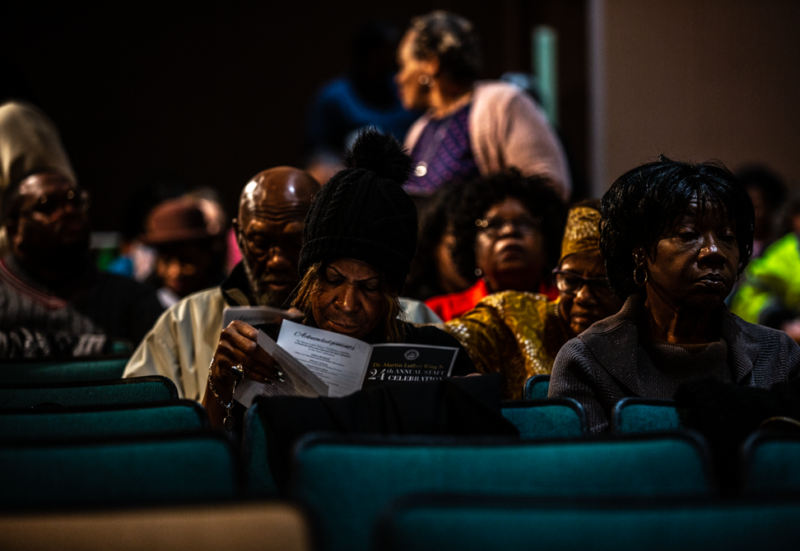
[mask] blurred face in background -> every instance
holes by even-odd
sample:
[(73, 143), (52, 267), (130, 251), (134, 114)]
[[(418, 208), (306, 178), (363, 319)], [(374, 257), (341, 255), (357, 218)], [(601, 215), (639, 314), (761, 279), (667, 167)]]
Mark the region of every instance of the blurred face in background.
[[(434, 59), (428, 60), (417, 59), (414, 55), (414, 43), (416, 36), (416, 31), (408, 31), (401, 41), (397, 55), (398, 71), (395, 77), (395, 81), (398, 87), (398, 92), (402, 105), (409, 110), (421, 110), (429, 107), (429, 97), (430, 85), (434, 79), (437, 64)], [(425, 84), (426, 80), (429, 84)]]
[(519, 199), (508, 197), (485, 212), (483, 218), (475, 222), (479, 227), (476, 238), (475, 251), (476, 265), (486, 279), (491, 292), (498, 292), (506, 290), (529, 291), (538, 292), (546, 259), (544, 237), (541, 232), (541, 221), (537, 218), (533, 217)]
[(30, 176), (20, 183), (18, 204), (19, 208), (9, 218), (6, 225), (13, 254), (19, 259), (30, 266), (67, 265), (84, 262), (89, 249), (90, 235), (87, 211), (89, 204), (88, 194), (69, 179), (57, 173), (41, 173)]
[(156, 271), (164, 286), (180, 297), (184, 297), (188, 295), (214, 285), (213, 272), (214, 253), (210, 240), (177, 243), (159, 247), (156, 267)]

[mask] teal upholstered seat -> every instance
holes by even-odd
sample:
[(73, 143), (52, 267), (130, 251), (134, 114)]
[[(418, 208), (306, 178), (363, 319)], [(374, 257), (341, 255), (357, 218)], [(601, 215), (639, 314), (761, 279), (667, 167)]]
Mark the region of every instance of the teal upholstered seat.
[(548, 397), (550, 375), (536, 375), (527, 379), (524, 390), (524, 398), (528, 400), (545, 399)]
[(663, 400), (643, 398), (626, 398), (619, 401), (614, 408), (612, 414), (612, 432), (618, 434), (628, 434), (680, 430), (682, 425), (674, 400)]
[(655, 437), (646, 436), (525, 442), (515, 439), (457, 439), (410, 437), (365, 437), (340, 438), (322, 435), (305, 437), (297, 444), (293, 468), (292, 493), (313, 508), (321, 522), (322, 537), (332, 550), (366, 550), (370, 540), (370, 528), (379, 513), (396, 497), (422, 492), (472, 493), (526, 496), (591, 496), (704, 495), (712, 490), (707, 474), (707, 463), (704, 445), (686, 433)]
[(0, 494), (0, 506), (4, 509), (129, 505), (221, 500), (235, 498), (239, 495), (239, 475), (237, 458), (229, 438), (215, 433), (154, 438), (100, 439), (79, 442), (5, 443), (0, 447), (0, 468), (4, 474), (3, 490)]
[(798, 494), (800, 490), (800, 435), (778, 432), (761, 432), (752, 434), (742, 447), (743, 487), (746, 492), (757, 493), (791, 493)]
[(580, 436), (584, 433), (585, 414), (581, 405), (573, 400), (565, 398), (561, 399), (508, 401), (502, 404), (502, 414), (518, 428), (523, 439), (570, 437)]
[(143, 434), (162, 434), (206, 429), (209, 425), (208, 416), (204, 408), (197, 402), (190, 400), (177, 400), (164, 402), (149, 402), (141, 404), (129, 404), (109, 406), (89, 406), (69, 408), (0, 410), (0, 442), (65, 439)]
[(570, 500), (560, 501), (537, 499), (470, 498), (460, 497), (420, 497), (403, 500), (390, 509), (380, 523), (378, 548), (389, 551), (477, 551), (501, 549), (505, 551), (540, 551), (563, 550), (624, 551), (646, 549), (650, 551), (669, 551), (691, 549), (714, 551), (765, 549), (773, 551), (798, 549), (796, 535), (792, 528), (800, 512), (800, 500), (733, 500), (723, 501), (705, 498), (670, 500), (632, 499), (624, 502), (604, 500)]
[(0, 384), (16, 384), (49, 383), (105, 380), (120, 379), (128, 362), (128, 357), (121, 358), (91, 359), (83, 359), (64, 361), (43, 360), (35, 361), (3, 362), (0, 366)]
[(152, 401), (178, 400), (178, 395), (174, 383), (166, 377), (158, 376), (149, 376), (107, 381), (13, 385), (0, 385), (0, 408), (26, 408), (44, 406), (76, 406), (138, 403)]

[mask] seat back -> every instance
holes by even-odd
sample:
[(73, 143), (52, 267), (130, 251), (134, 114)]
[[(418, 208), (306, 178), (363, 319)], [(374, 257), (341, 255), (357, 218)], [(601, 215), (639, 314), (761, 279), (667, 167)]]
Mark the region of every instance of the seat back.
[(762, 431), (757, 431), (746, 440), (742, 448), (742, 455), (741, 459), (743, 480), (743, 490), (748, 493), (799, 493), (800, 489), (800, 436), (793, 433)]
[(524, 390), (524, 398), (527, 400), (533, 400), (546, 399), (548, 396), (550, 377), (550, 375), (535, 375), (527, 379)]
[(385, 515), (379, 524), (377, 548), (389, 551), (473, 551), (493, 549), (508, 551), (593, 550), (604, 551), (700, 549), (707, 551), (728, 551), (735, 549), (793, 550), (797, 548), (796, 534), (791, 529), (800, 511), (800, 501), (796, 500), (720, 500), (711, 498), (673, 499), (632, 499), (624, 501), (599, 499), (561, 500), (497, 498), (454, 496), (421, 496), (398, 501)]
[(123, 404), (132, 404), (149, 401), (154, 402), (178, 399), (177, 389), (171, 380), (162, 376), (145, 376), (125, 379), (89, 382), (53, 383), (15, 385), (0, 385), (0, 408), (25, 408), (49, 406), (61, 406), (66, 407), (77, 406)]
[(248, 410), (246, 414), (242, 447), (242, 453), (244, 465), (245, 481), (245, 491), (248, 496), (255, 497), (269, 497), (277, 494), (277, 489), (269, 461), (268, 448), (269, 433), (268, 429), (269, 425), (262, 416), (263, 408), (257, 399)]
[(224, 435), (214, 433), (194, 434), (180, 436), (114, 439), (107, 438), (68, 442), (4, 443), (0, 448), (0, 468), (6, 475), (0, 497), (0, 508), (6, 510), (69, 507), (91, 507), (223, 500), (238, 497), (240, 472), (237, 458), (231, 443)]
[(616, 434), (630, 434), (651, 432), (674, 431), (679, 430), (683, 427), (673, 400), (664, 400), (632, 397), (620, 400), (615, 406), (612, 412), (612, 432)]
[(80, 549), (86, 551), (114, 550), (121, 551), (147, 550), (152, 551), (216, 551), (223, 549), (242, 551), (309, 551), (313, 550), (311, 529), (303, 511), (292, 505), (274, 502), (270, 503), (251, 503), (217, 504), (213, 506), (176, 506), (154, 508), (58, 513), (19, 514), (0, 516), (0, 548), (24, 551), (38, 551), (44, 549)]
[(123, 373), (128, 360), (128, 356), (120, 358), (88, 358), (63, 361), (43, 360), (31, 361), (3, 362), (0, 371), (0, 384), (30, 384), (72, 382), (121, 379)]
[(519, 430), (521, 438), (526, 439), (570, 437), (578, 437), (584, 433), (585, 423), (585, 413), (581, 405), (574, 400), (565, 398), (555, 399), (508, 401), (502, 404), (502, 412), (505, 418), (512, 422)]
[(91, 406), (51, 409), (0, 409), (0, 443), (15, 441), (64, 440), (95, 437), (146, 434), (162, 434), (206, 429), (210, 426), (207, 413), (199, 403), (191, 400), (173, 400), (164, 402), (148, 402), (140, 404), (128, 404), (108, 406)]
[(688, 434), (676, 433), (657, 438), (645, 436), (526, 442), (515, 439), (478, 438), (458, 439), (411, 437), (358, 437), (344, 438), (313, 434), (297, 442), (293, 467), (292, 495), (305, 501), (318, 515), (322, 536), (332, 550), (367, 550), (372, 525), (378, 513), (397, 497), (420, 492), (438, 492), (541, 496), (622, 496), (708, 494), (712, 488), (708, 477), (706, 453), (703, 442)]

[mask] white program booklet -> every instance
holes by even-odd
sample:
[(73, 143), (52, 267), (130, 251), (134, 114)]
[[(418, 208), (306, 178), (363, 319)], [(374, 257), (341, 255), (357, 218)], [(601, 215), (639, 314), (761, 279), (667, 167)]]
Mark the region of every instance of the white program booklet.
[(275, 341), (259, 329), (257, 340), (258, 345), (266, 351), (280, 366), (283, 374), (282, 379), (273, 378), (270, 383), (257, 381), (244, 377), (237, 385), (234, 395), (234, 399), (246, 407), (251, 405), (256, 396), (277, 396), (281, 395), (315, 397), (329, 395), (329, 386), (299, 361), (286, 351), (281, 348)]
[(384, 381), (416, 381), (437, 380), (450, 375), (458, 353), (458, 348), (415, 344), (384, 344), (370, 345), (360, 340), (316, 328), (308, 327), (286, 320), (282, 323), (277, 345), (300, 361), (329, 386), (328, 395), (334, 397), (346, 396), (364, 387)]
[(248, 408), (256, 396), (288, 395), (314, 397), (319, 396), (339, 397), (348, 395), (364, 387), (379, 384), (383, 381), (401, 381), (406, 382), (439, 380), (450, 375), (458, 354), (458, 348), (417, 344), (382, 344), (370, 345), (358, 339), (284, 320), (282, 324), (277, 342), (259, 330), (258, 343), (282, 368), (284, 381), (273, 381), (271, 385), (245, 378), (237, 386), (234, 398)]

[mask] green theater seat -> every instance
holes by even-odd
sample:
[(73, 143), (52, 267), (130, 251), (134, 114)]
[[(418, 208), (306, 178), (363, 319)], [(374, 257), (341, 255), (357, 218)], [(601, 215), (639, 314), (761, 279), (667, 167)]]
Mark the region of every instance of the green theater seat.
[(771, 551), (795, 550), (798, 546), (796, 534), (792, 528), (800, 511), (800, 500), (720, 500), (711, 498), (673, 499), (647, 499), (637, 498), (625, 500), (589, 499), (569, 500), (496, 498), (457, 496), (419, 496), (398, 501), (378, 523), (378, 549), (389, 551), (486, 551), (500, 549), (504, 551), (631, 551), (635, 550), (662, 551), (688, 550), (721, 551), (767, 549)]
[(164, 437), (109, 439), (96, 439), (78, 442), (4, 443), (0, 448), (0, 468), (5, 475), (0, 500), (0, 508), (5, 510), (119, 506), (218, 501), (237, 498), (240, 494), (238, 460), (230, 440), (223, 435), (215, 433), (193, 434)]
[(713, 490), (708, 475), (707, 453), (702, 440), (690, 434), (675, 433), (667, 435), (568, 439), (555, 441), (522, 441), (518, 439), (418, 437), (342, 437), (313, 435), (300, 440), (295, 449), (291, 495), (303, 501), (314, 511), (319, 519), (322, 537), (331, 551), (364, 551), (368, 548), (373, 524), (378, 515), (393, 500), (401, 496), (422, 492), (471, 493), (501, 495), (562, 497), (707, 495)]
[(624, 398), (617, 403), (612, 412), (611, 429), (614, 434), (629, 434), (680, 430), (682, 425), (674, 400), (665, 400), (642, 398)]
[(800, 435), (794, 433), (759, 431), (749, 437), (745, 442), (742, 448), (742, 458), (743, 488), (746, 493), (777, 493), (796, 494), (800, 492)]
[(178, 400), (177, 388), (170, 379), (160, 376), (147, 376), (119, 380), (88, 382), (30, 384), (18, 385), (0, 385), (0, 408), (63, 407), (95, 405), (126, 404), (154, 401)]
[(0, 443), (25, 440), (30, 441), (59, 439), (64, 440), (80, 438), (145, 434), (163, 434), (207, 429), (209, 425), (207, 412), (199, 403), (191, 400), (176, 400), (163, 402), (153, 402), (107, 406), (87, 406), (68, 408), (46, 409), (29, 409), (0, 410)]
[(4, 362), (0, 363), (0, 384), (25, 384), (70, 382), (120, 379), (128, 362), (128, 356), (122, 358), (90, 359), (81, 359), (62, 361), (45, 360)]
[(502, 403), (502, 412), (505, 418), (512, 422), (519, 430), (521, 438), (525, 439), (571, 437), (583, 436), (585, 424), (585, 413), (581, 405), (575, 400), (565, 398), (555, 399), (507, 401)]
[(550, 375), (536, 375), (527, 379), (524, 390), (524, 398), (528, 400), (547, 399), (549, 389)]

